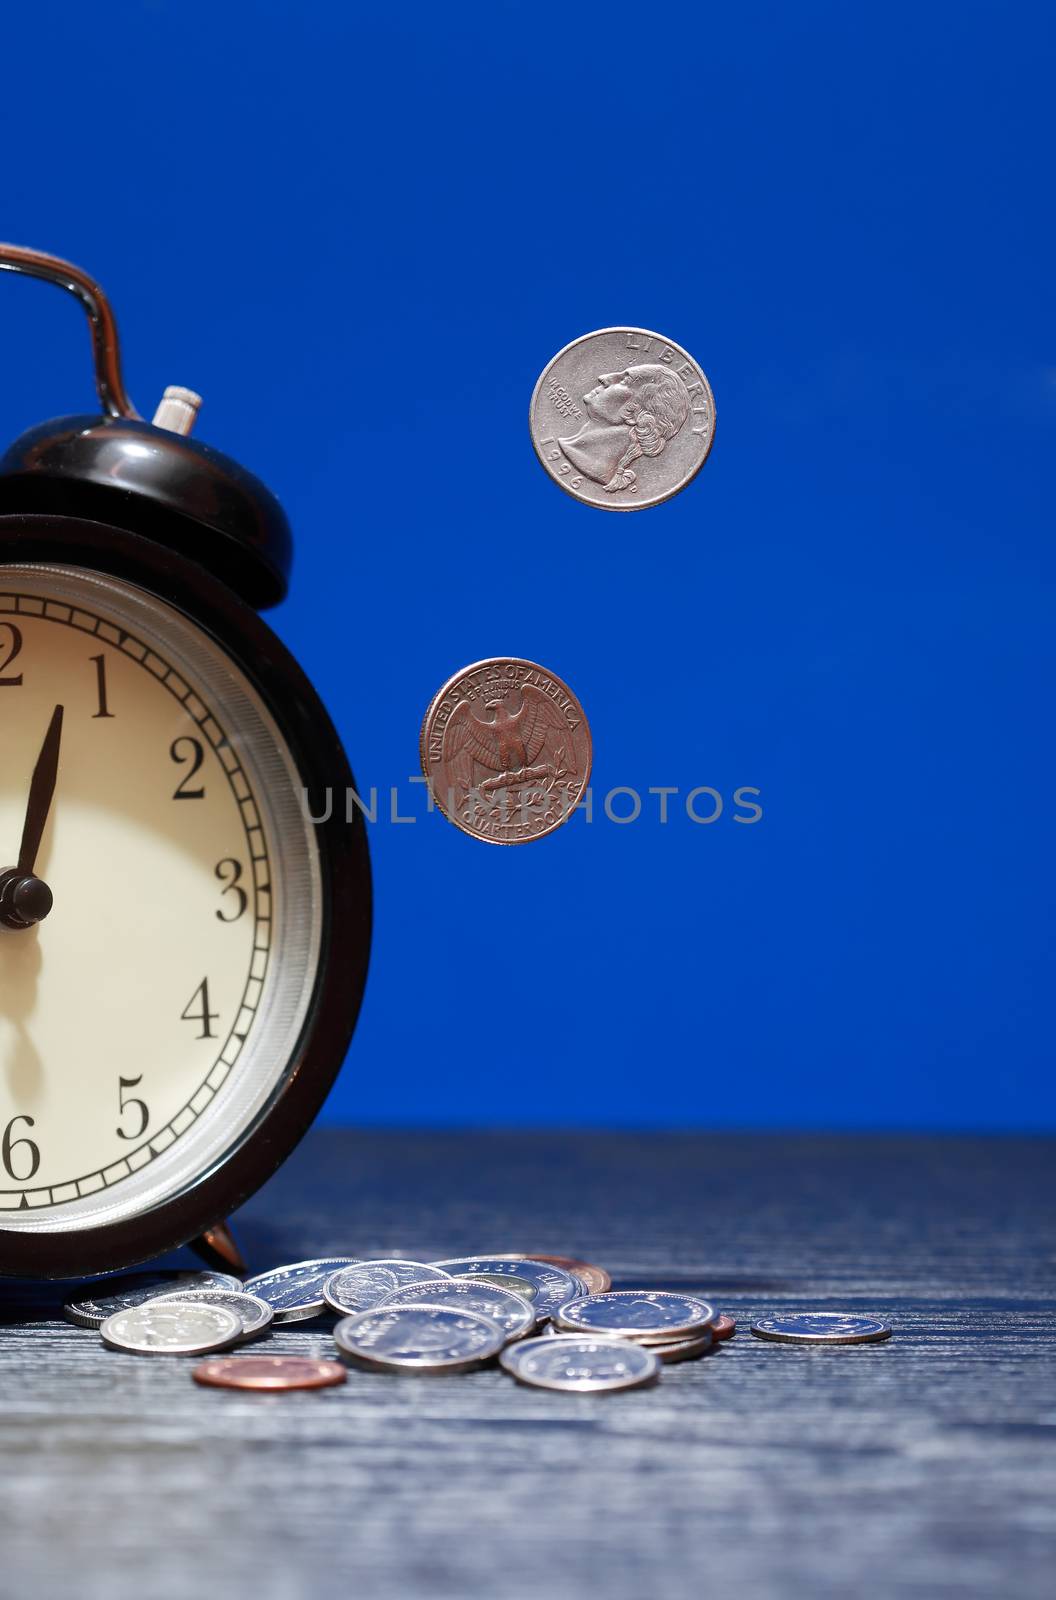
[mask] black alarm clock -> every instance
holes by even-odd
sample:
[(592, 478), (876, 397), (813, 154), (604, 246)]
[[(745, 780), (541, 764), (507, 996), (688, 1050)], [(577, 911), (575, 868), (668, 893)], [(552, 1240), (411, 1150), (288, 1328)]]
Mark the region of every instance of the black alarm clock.
[(210, 1260), (241, 1265), (225, 1219), (280, 1165), (312, 1122), (344, 1059), (362, 998), (370, 941), (370, 869), (363, 821), (312, 797), (355, 787), (343, 746), (304, 672), (256, 613), (284, 598), (291, 556), (290, 527), (276, 498), (237, 463), (187, 436), (200, 402), (190, 390), (169, 389), (151, 423), (138, 416), (124, 391), (114, 317), (100, 288), (74, 265), (34, 251), (0, 245), (0, 268), (44, 278), (74, 293), (89, 314), (102, 415), (64, 417), (29, 430), (0, 459), (0, 1275), (83, 1277), (146, 1260), (190, 1241)]

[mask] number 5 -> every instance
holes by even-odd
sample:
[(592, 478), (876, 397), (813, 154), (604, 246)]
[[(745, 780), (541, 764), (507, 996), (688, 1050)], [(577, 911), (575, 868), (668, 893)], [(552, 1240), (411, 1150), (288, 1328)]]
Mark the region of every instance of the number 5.
[(134, 1107), (139, 1113), (139, 1124), (135, 1131), (129, 1132), (119, 1126), (115, 1131), (118, 1137), (128, 1140), (139, 1139), (145, 1133), (149, 1120), (149, 1111), (144, 1101), (134, 1096), (126, 1096), (124, 1090), (138, 1086), (142, 1081), (143, 1074), (132, 1078), (119, 1077), (119, 1105), (121, 1114)]

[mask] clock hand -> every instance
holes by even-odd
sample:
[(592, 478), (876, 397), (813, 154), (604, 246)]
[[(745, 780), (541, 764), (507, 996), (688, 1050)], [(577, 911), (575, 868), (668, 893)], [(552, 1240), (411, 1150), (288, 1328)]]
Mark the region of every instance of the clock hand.
[(0, 923), (9, 928), (23, 929), (42, 921), (52, 909), (53, 899), (49, 886), (35, 875), (34, 869), (42, 838), (50, 812), (56, 786), (64, 707), (56, 705), (32, 775), (22, 838), (17, 867), (0, 875)]
[(50, 811), (56, 784), (64, 708), (57, 704), (50, 722), (32, 776), (17, 870), (24, 875), (32, 875), (43, 834)]

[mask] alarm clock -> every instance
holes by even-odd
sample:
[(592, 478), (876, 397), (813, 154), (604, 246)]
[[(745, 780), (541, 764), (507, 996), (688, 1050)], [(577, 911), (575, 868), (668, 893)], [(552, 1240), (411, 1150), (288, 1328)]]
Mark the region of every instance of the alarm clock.
[(200, 401), (189, 389), (169, 389), (150, 423), (137, 414), (124, 390), (114, 315), (99, 285), (71, 263), (15, 246), (0, 246), (0, 268), (49, 280), (77, 296), (89, 316), (102, 414), (54, 419), (21, 435), (0, 460), (0, 1275), (83, 1277), (144, 1261), (188, 1242), (216, 1264), (243, 1265), (225, 1220), (274, 1172), (311, 1124), (343, 1062), (361, 1003), (370, 947), (371, 883), (364, 822), (322, 799), (355, 788), (346, 755), (322, 703), (295, 660), (257, 614), (286, 595), (292, 544), (289, 525), (274, 495), (234, 461), (188, 436)]

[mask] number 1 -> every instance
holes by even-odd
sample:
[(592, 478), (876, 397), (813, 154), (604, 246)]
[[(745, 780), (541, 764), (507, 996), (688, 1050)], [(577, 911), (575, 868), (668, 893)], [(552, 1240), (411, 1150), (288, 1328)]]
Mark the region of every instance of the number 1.
[(98, 711), (93, 714), (93, 719), (106, 718), (112, 718), (113, 714), (108, 710), (106, 676), (104, 655), (100, 654), (89, 659), (95, 663), (97, 672)]

